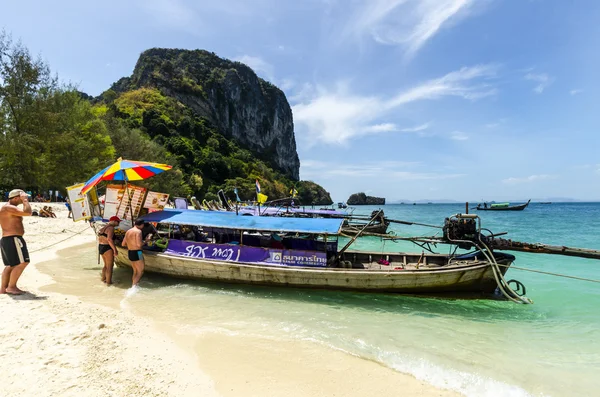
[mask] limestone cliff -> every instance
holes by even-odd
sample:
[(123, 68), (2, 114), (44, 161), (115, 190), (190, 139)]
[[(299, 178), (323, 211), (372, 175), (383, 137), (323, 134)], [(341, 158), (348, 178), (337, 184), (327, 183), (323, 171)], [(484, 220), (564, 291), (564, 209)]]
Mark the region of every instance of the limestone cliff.
[(141, 54), (131, 77), (120, 79), (111, 89), (119, 93), (143, 87), (158, 88), (163, 94), (174, 98), (194, 111), (197, 116), (206, 118), (226, 137), (249, 149), (258, 157), (272, 165), (294, 180), (298, 180), (300, 163), (296, 150), (293, 121), (291, 109), (283, 92), (272, 84), (260, 78), (246, 65), (221, 58), (213, 53), (202, 50), (187, 50), (154, 48), (146, 51)]

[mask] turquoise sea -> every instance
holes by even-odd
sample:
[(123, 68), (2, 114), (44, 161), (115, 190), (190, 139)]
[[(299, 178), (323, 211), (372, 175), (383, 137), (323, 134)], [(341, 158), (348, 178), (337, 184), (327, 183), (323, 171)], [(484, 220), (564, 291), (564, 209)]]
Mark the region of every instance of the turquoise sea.
[[(139, 292), (121, 302), (122, 307), (177, 328), (178, 334), (188, 338), (214, 332), (279, 340), (308, 340), (372, 360), (440, 387), (456, 390), (468, 396), (600, 396), (600, 284), (556, 277), (511, 269), (507, 275), (524, 283), (534, 305), (520, 305), (505, 301), (485, 300), (454, 300), (393, 295), (258, 287), (189, 282), (146, 275)], [(548, 205), (533, 203), (523, 212), (480, 212), (484, 226), (496, 232), (509, 231), (508, 239), (600, 249), (600, 203), (555, 203)], [(600, 261), (558, 256), (515, 253), (517, 266), (600, 280)], [(70, 252), (71, 260), (63, 261), (61, 272), (68, 269), (69, 278), (57, 281), (66, 283), (96, 280), (89, 288), (98, 303), (109, 299), (97, 279), (98, 269), (94, 250), (88, 246)], [(464, 204), (422, 204), (418, 205), (388, 205), (383, 208), (389, 218), (441, 225), (445, 217), (464, 211)], [(357, 244), (359, 248), (390, 251), (420, 251), (419, 247), (406, 243), (383, 242), (372, 237)], [(412, 226), (392, 225), (397, 235), (431, 235), (438, 230)], [(123, 289), (129, 281), (126, 269), (117, 269), (115, 278), (122, 279)], [(354, 213), (368, 214), (378, 207), (358, 207)]]

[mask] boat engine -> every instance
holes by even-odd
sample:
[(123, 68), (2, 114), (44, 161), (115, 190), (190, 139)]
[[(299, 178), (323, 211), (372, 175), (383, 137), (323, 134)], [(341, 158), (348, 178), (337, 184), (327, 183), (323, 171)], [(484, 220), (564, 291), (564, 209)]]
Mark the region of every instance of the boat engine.
[[(476, 241), (479, 234), (477, 220), (478, 219), (477, 215), (459, 214), (445, 219), (443, 230), (443, 236), (446, 241)], [(466, 242), (458, 243), (458, 246), (462, 249), (470, 249), (473, 245)]]

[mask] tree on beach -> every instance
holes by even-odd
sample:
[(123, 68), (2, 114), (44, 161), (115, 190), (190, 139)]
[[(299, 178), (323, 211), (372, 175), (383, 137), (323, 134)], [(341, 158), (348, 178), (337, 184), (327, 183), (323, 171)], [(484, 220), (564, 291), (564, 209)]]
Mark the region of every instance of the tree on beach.
[(111, 160), (114, 156), (114, 149), (104, 123), (95, 116), (89, 102), (82, 99), (73, 86), (59, 83), (58, 78), (52, 75), (49, 67), (40, 57), (34, 59), (28, 50), (20, 42), (14, 43), (9, 35), (2, 31), (0, 35), (0, 121), (0, 186), (6, 188), (19, 185), (29, 189), (40, 190), (62, 188), (87, 177)]

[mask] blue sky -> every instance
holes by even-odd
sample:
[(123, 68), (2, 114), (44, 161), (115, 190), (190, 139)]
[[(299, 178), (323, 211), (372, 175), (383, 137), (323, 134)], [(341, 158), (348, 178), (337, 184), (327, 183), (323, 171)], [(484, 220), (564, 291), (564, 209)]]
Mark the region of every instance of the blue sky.
[(201, 48), (247, 63), (261, 76), (283, 89), (292, 105), (302, 178), (314, 180), (327, 188), (338, 202), (357, 190), (384, 197), (390, 201), (427, 199), (496, 200), (561, 197), (600, 201), (600, 78), (600, 54), (597, 44), (600, 34), (600, 1), (495, 0), (234, 0), (206, 1), (176, 0), (144, 0), (88, 2), (67, 0), (55, 2), (22, 0), (3, 3), (0, 25), (47, 61), (62, 79), (77, 83), (81, 90), (97, 96), (119, 78), (130, 75), (140, 52), (151, 47)]

